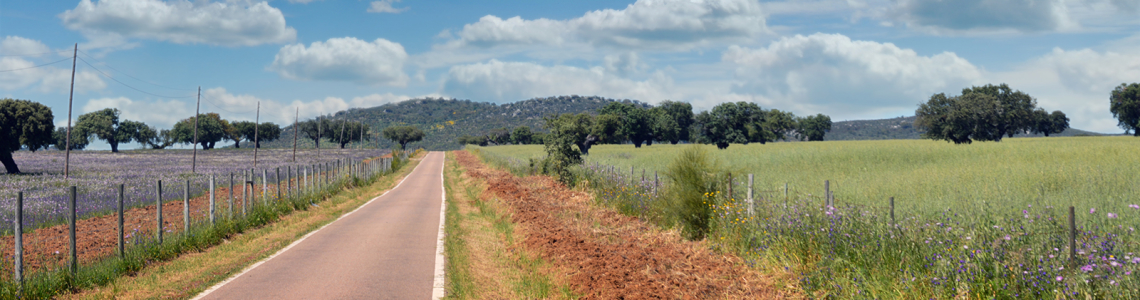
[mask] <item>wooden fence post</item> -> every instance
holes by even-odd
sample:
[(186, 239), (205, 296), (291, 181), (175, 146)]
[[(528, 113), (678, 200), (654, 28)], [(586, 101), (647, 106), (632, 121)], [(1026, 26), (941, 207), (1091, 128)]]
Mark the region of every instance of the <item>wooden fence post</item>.
[(242, 210), (242, 217), (247, 216), (248, 210), (248, 206), (250, 202), (250, 198), (249, 195), (252, 194), (253, 184), (251, 180), (246, 180), (243, 184)]
[(727, 172), (728, 181), (727, 179), (728, 184), (727, 191), (728, 189), (727, 198), (730, 199), (734, 199), (733, 196), (733, 188), (732, 175), (730, 171), (728, 174)]
[(162, 182), (160, 179), (157, 183), (156, 194), (156, 220), (157, 228), (156, 235), (158, 243), (161, 244), (163, 239), (163, 235), (162, 204)]
[(209, 188), (209, 218), (211, 225), (216, 224), (215, 215), (215, 195), (216, 191), (215, 186), (215, 175), (211, 173), (210, 177)]
[(227, 216), (231, 218), (233, 217), (233, 210), (235, 189), (234, 180), (234, 175), (232, 171), (230, 174), (230, 181), (229, 196), (228, 209)]
[(186, 182), (184, 193), (184, 202), (183, 200), (184, 208), (184, 222), (183, 235), (188, 237), (189, 233), (190, 224), (189, 203), (189, 192), (191, 185), (189, 178)]
[(124, 184), (120, 184), (118, 187), (118, 201), (117, 206), (118, 216), (117, 220), (118, 226), (117, 238), (118, 246), (118, 254), (120, 258), (124, 258), (125, 254), (124, 247), (125, 249), (124, 232), (125, 234), (124, 221), (125, 217), (124, 216)]
[(831, 206), (831, 200), (830, 195), (829, 180), (825, 180), (825, 206)]
[(17, 200), (15, 208), (14, 231), (14, 278), (21, 287), (23, 283), (23, 256), (22, 225), (23, 215), (22, 211), (23, 207), (23, 192), (19, 191), (17, 194)]
[(754, 194), (754, 174), (748, 174), (747, 204), (748, 206), (747, 210), (749, 217), (753, 217), (755, 215), (755, 211), (754, 207), (755, 205)]
[(1076, 255), (1076, 235), (1077, 233), (1075, 223), (1075, 210), (1074, 206), (1069, 206), (1069, 234), (1070, 256), (1070, 261), (1075, 263)]
[(890, 212), (891, 224), (893, 225), (897, 225), (895, 215), (895, 204), (894, 197), (890, 197), (889, 200)]
[(73, 279), (77, 274), (77, 265), (76, 230), (77, 213), (76, 210), (76, 201), (77, 195), (76, 186), (70, 186), (69, 193), (69, 228), (70, 250), (70, 259), (69, 268)]
[(263, 169), (262, 186), (263, 186), (262, 191), (262, 196), (263, 204), (265, 204), (268, 200), (269, 196), (268, 191), (268, 174), (267, 169)]
[(275, 177), (276, 197), (277, 201), (280, 201), (281, 197), (281, 187), (280, 168), (278, 167), (276, 168), (275, 169)]

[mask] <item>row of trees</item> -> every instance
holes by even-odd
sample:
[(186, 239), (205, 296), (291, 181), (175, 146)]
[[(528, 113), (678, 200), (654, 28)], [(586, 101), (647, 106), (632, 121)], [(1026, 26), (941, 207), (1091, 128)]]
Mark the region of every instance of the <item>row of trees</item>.
[[(190, 117), (177, 122), (172, 129), (157, 129), (142, 122), (121, 119), (119, 109), (107, 108), (81, 115), (72, 129), (70, 146), (72, 150), (82, 150), (92, 141), (92, 137), (106, 142), (110, 145), (112, 152), (118, 152), (118, 144), (134, 142), (148, 146), (154, 149), (164, 149), (177, 143), (184, 144), (194, 143), (194, 117)], [(222, 119), (218, 113), (199, 114), (198, 123), (198, 143), (206, 150), (213, 149), (217, 143), (226, 140), (234, 142), (234, 147), (239, 148), (241, 141), (259, 141), (255, 147), (260, 148), (260, 142), (277, 140), (280, 136), (281, 129), (278, 125), (268, 122), (258, 124), (248, 121), (231, 121)], [(57, 149), (64, 149), (66, 144), (67, 128), (56, 128), (52, 136), (52, 144)]]
[(491, 130), (489, 134), (478, 136), (464, 135), (456, 139), (459, 144), (474, 144), (482, 146), (494, 145), (517, 144), (521, 145), (530, 144), (541, 144), (547, 134), (532, 131), (529, 126), (523, 125), (512, 130), (505, 127)]
[(361, 122), (342, 120), (330, 120), (327, 118), (318, 118), (318, 119), (301, 122), (297, 125), (298, 129), (303, 136), (317, 144), (322, 140), (327, 140), (338, 145), (342, 150), (348, 144), (354, 142), (363, 142), (371, 140), (371, 131), (370, 126)]
[(917, 109), (915, 126), (921, 129), (923, 137), (935, 140), (944, 140), (958, 144), (968, 144), (974, 141), (999, 141), (1004, 137), (1011, 137), (1020, 133), (1040, 133), (1046, 136), (1062, 132), (1069, 127), (1069, 120), (1062, 111), (1054, 111), (1048, 114), (1043, 108), (1037, 108), (1036, 99), (1020, 91), (1014, 91), (1007, 84), (976, 86), (962, 90), (962, 95), (949, 97), (941, 93), (934, 95)]

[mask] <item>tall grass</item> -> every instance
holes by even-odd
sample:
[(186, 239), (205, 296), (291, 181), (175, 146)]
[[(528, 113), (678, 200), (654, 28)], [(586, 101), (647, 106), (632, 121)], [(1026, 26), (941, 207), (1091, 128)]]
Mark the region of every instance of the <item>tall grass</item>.
[[(799, 287), (814, 297), (863, 298), (1139, 298), (1140, 290), (1140, 238), (1133, 228), (1140, 223), (1135, 171), (1140, 165), (1140, 158), (1133, 154), (1140, 140), (1126, 137), (1009, 139), (1000, 143), (983, 143), (961, 146), (928, 141), (871, 141), (735, 145), (724, 151), (708, 150), (729, 173), (756, 175), (755, 215), (748, 215), (741, 176), (734, 177), (734, 196), (721, 189), (713, 201), (710, 240), (721, 249), (738, 254), (764, 269), (783, 268), (800, 276)], [(661, 170), (681, 151), (679, 146), (657, 145), (638, 149), (627, 146), (602, 146), (593, 148), (581, 175), (592, 182), (601, 203), (615, 203), (619, 207), (646, 201), (596, 181), (611, 181), (615, 178), (589, 169), (608, 169), (605, 164)], [(1077, 208), (1077, 259), (1068, 260), (1067, 215), (1069, 205)], [(514, 146), (484, 149), (506, 157), (531, 157), (538, 150)], [(831, 180), (837, 205), (824, 207), (822, 180)], [(638, 205), (643, 211), (626, 213), (650, 216), (669, 213), (652, 211), (666, 206)], [(886, 199), (893, 196), (898, 201), (893, 224)], [(669, 218), (646, 218), (667, 227)], [(792, 187), (785, 199), (784, 182)]]

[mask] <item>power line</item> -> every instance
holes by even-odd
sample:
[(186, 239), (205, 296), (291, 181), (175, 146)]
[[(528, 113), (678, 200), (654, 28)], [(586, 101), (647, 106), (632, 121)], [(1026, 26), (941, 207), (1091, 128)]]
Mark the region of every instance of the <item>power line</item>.
[(46, 66), (66, 61), (66, 57), (64, 59), (49, 63), (34, 66), (30, 67), (21, 68), (6, 70), (0, 70), (0, 73), (7, 72), (17, 71), (22, 70), (37, 68)]
[[(111, 66), (105, 62), (101, 62), (103, 66), (118, 72), (123, 75), (139, 81), (145, 83), (160, 87), (174, 90), (187, 91), (193, 91), (196, 89), (190, 89), (176, 88), (162, 85), (151, 82), (132, 76), (125, 72), (119, 70)], [(83, 51), (78, 51), (86, 55), (88, 59), (97, 60), (89, 54)]]
[(218, 105), (212, 101), (211, 101), (209, 97), (203, 97), (203, 98), (207, 103), (216, 108), (224, 111), (229, 113), (240, 114), (246, 114), (254, 112), (254, 110), (245, 111), (243, 112), (239, 112), (231, 111), (221, 107), (222, 106)]
[(0, 57), (32, 57), (41, 56), (47, 54), (61, 54), (61, 55), (66, 53), (66, 51), (54, 51), (50, 52), (31, 53), (21, 54), (0, 54)]
[(88, 62), (82, 58), (79, 58), (79, 60), (83, 61), (85, 64), (94, 69), (101, 74), (106, 77), (122, 85), (139, 92), (142, 93), (158, 97), (167, 98), (193, 98), (195, 95), (183, 96), (170, 96), (160, 95), (144, 91), (122, 82), (118, 80), (101, 70), (95, 67)]

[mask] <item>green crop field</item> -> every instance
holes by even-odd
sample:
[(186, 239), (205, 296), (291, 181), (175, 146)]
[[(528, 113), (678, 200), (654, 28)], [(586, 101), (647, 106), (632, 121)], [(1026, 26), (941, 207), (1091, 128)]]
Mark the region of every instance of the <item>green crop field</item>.
[[(888, 197), (895, 197), (898, 211), (937, 212), (950, 208), (957, 210), (1021, 208), (1028, 204), (1075, 206), (1079, 209), (1124, 209), (1140, 199), (1140, 139), (1129, 137), (1068, 137), (1064, 138), (1017, 138), (1004, 141), (963, 145), (925, 140), (847, 141), (734, 145), (725, 150), (717, 150), (713, 145), (703, 145), (723, 168), (736, 174), (754, 174), (755, 190), (777, 191), (781, 200), (785, 182), (793, 193), (818, 197), (823, 194), (824, 180), (829, 180), (837, 201), (885, 206)], [(591, 148), (586, 164), (612, 165), (626, 172), (633, 166), (638, 177), (644, 168), (649, 174), (665, 169), (679, 150), (691, 145), (655, 145), (638, 148), (628, 145), (602, 145)], [(487, 147), (488, 151), (518, 158), (541, 157), (545, 155), (541, 145)]]
[[(1140, 298), (1140, 236), (1134, 230), (1140, 223), (1140, 139), (1132, 137), (1055, 137), (1051, 138), (1019, 138), (962, 145), (925, 140), (807, 142), (734, 145), (723, 151), (709, 145), (700, 145), (718, 167), (719, 174), (732, 173), (735, 198), (723, 192), (704, 195), (712, 211), (711, 230), (707, 237), (716, 247), (739, 255), (756, 268), (787, 272), (798, 281), (792, 284), (814, 298)], [(652, 191), (652, 173), (666, 171), (680, 153), (693, 145), (657, 145), (635, 148), (631, 145), (595, 145), (575, 175), (589, 181), (600, 203), (665, 227), (678, 226), (677, 219), (669, 217), (674, 195)], [(498, 146), (468, 149), (510, 168), (512, 159), (544, 157), (542, 146)], [(754, 174), (757, 193), (755, 216), (746, 213), (744, 174)], [(836, 205), (824, 206), (824, 181), (829, 179)], [(891, 219), (887, 197), (895, 197), (897, 222)], [(1069, 228), (1069, 206), (1075, 207), (1075, 231)], [(639, 179), (644, 168), (649, 181), (629, 180), (630, 166), (635, 169), (632, 179)], [(784, 198), (784, 184), (789, 185), (789, 196)], [(516, 160), (513, 169), (525, 165)]]

